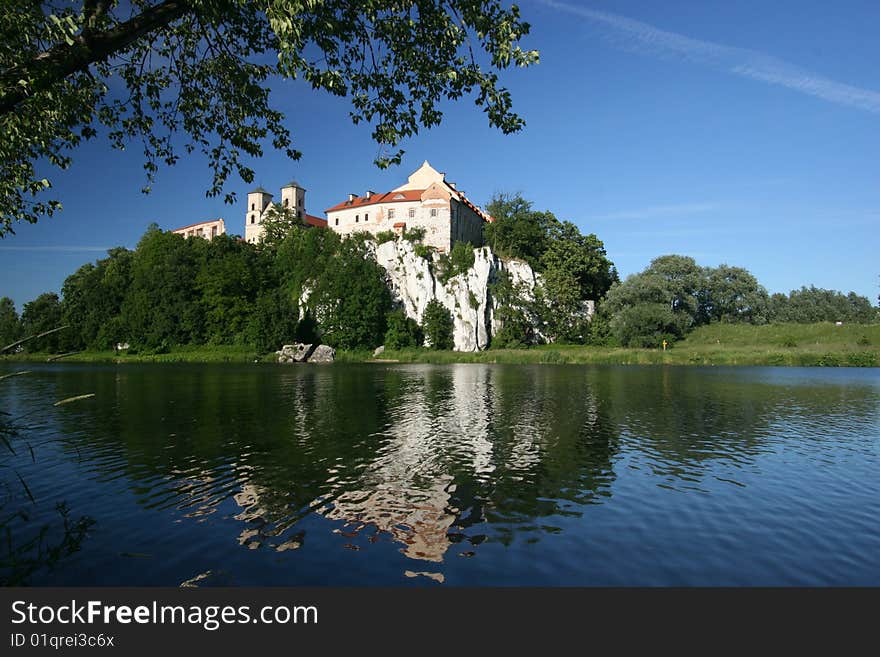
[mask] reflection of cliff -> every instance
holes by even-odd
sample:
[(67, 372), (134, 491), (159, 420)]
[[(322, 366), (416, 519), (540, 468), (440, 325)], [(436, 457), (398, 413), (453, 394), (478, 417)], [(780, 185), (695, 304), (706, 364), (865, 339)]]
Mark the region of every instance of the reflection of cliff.
[[(467, 528), (493, 519), (519, 520), (546, 515), (570, 513), (562, 507), (584, 502), (595, 494), (604, 492), (613, 475), (609, 458), (613, 450), (610, 433), (602, 426), (596, 401), (574, 369), (567, 372), (576, 378), (555, 383), (561, 371), (536, 368), (495, 368), (483, 366), (458, 366), (450, 368), (416, 367), (405, 369), (395, 397), (389, 398), (387, 426), (381, 436), (386, 441), (356, 482), (339, 483), (321, 512), (328, 518), (347, 521), (344, 531), (349, 536), (368, 526), (390, 534), (394, 540), (404, 544), (403, 553), (411, 558), (440, 563), (454, 541), (471, 540), (474, 545), (484, 539), (463, 535)], [(509, 540), (508, 532), (499, 539)]]

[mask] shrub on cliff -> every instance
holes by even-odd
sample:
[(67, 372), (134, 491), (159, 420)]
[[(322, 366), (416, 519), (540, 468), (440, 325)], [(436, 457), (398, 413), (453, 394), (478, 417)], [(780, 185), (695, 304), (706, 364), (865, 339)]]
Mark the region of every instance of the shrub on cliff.
[(436, 350), (451, 349), (455, 346), (453, 337), (454, 327), (453, 318), (444, 305), (434, 298), (427, 304), (423, 318), (423, 330), (429, 347)]

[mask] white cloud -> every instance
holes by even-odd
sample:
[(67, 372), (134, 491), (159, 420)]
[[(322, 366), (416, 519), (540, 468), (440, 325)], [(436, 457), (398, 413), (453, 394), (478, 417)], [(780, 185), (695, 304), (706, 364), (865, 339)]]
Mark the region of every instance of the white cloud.
[(655, 206), (615, 212), (602, 215), (591, 216), (588, 220), (617, 220), (661, 218), (665, 217), (670, 218), (710, 212), (719, 208), (719, 204), (711, 203), (692, 203), (686, 204)]
[(550, 0), (536, 0), (541, 4), (611, 28), (614, 34), (623, 38), (620, 46), (660, 56), (676, 56), (692, 62), (707, 65), (744, 77), (783, 87), (831, 102), (875, 113), (880, 113), (880, 92), (854, 86), (832, 80), (802, 69), (785, 61), (757, 51), (700, 40), (660, 29), (652, 25), (622, 16)]

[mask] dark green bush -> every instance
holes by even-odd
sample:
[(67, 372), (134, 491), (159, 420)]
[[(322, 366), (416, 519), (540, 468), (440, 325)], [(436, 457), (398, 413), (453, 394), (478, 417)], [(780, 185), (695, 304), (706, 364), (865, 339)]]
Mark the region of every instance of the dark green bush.
[(385, 335), (385, 340), (384, 344), (387, 349), (400, 349), (410, 347), (417, 347), (422, 346), (424, 339), (423, 334), (421, 329), (416, 321), (406, 316), (405, 311), (396, 309), (387, 315), (387, 329)]
[(429, 347), (436, 350), (452, 349), (454, 345), (453, 335), (454, 325), (451, 314), (444, 305), (433, 298), (427, 305), (423, 318), (423, 330)]

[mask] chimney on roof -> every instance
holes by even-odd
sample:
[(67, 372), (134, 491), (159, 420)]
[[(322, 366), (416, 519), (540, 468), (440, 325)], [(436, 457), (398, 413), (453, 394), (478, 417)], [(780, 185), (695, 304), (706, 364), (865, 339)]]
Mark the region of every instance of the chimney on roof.
[(367, 190), (365, 196), (368, 201), (374, 193), (372, 190)]
[(348, 196), (348, 201), (350, 202), (354, 200), (357, 196), (356, 194), (350, 193)]
[(449, 182), (448, 185), (454, 190), (456, 190), (456, 184), (453, 182)]

